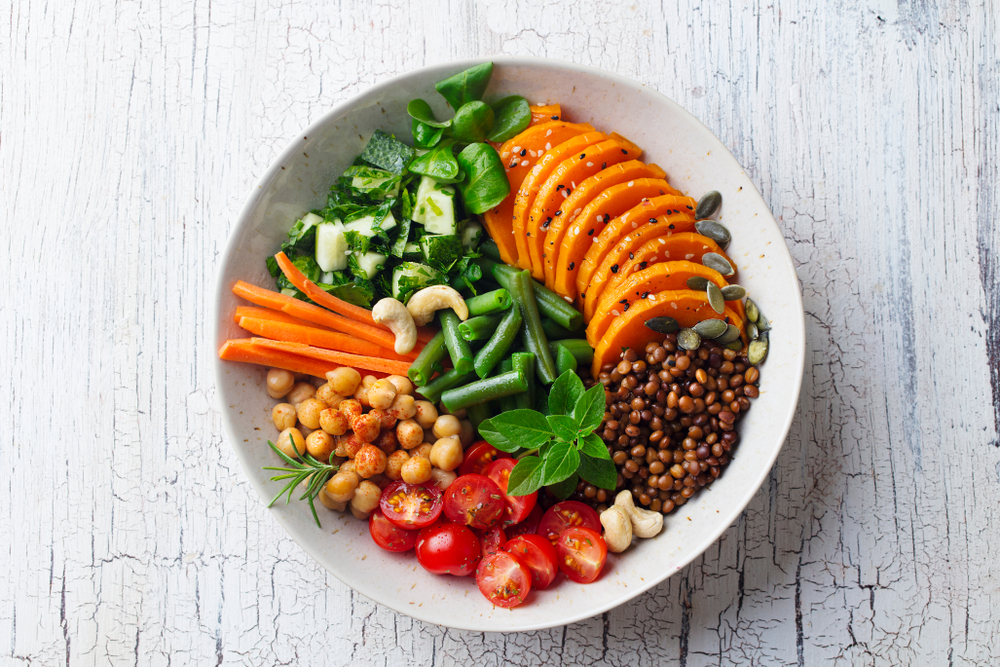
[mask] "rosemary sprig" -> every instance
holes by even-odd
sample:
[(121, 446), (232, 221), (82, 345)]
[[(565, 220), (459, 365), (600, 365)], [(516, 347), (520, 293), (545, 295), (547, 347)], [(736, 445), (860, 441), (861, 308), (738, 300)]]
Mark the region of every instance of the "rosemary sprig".
[(298, 499), (308, 501), (313, 516), (318, 526), (322, 527), (315, 508), (314, 501), (323, 485), (339, 468), (335, 465), (323, 463), (313, 457), (308, 452), (304, 454), (301, 461), (293, 459), (280, 450), (273, 442), (268, 441), (269, 446), (287, 463), (288, 467), (274, 467), (266, 466), (262, 469), (284, 473), (272, 477), (270, 481), (290, 480), (268, 505), (269, 509), (282, 496), (287, 494), (286, 504), (291, 500), (294, 489), (300, 484), (308, 480), (305, 493)]

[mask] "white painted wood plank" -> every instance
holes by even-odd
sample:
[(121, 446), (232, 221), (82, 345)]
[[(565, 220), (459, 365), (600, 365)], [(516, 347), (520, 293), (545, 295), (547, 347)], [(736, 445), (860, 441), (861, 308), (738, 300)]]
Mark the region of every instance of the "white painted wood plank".
[[(0, 661), (4, 664), (348, 664), (1000, 664), (1000, 571), (993, 562), (1000, 531), (992, 516), (1000, 498), (1000, 240), (997, 137), (1000, 130), (1000, 14), (990, 2), (749, 3), (637, 2), (627, 6), (518, 2), (411, 4), (398, 2), (282, 3), (277, 0), (153, 3), (45, 3), (9, 0), (0, 45), (0, 187), (10, 283), (0, 298), (0, 326), (8, 353), (0, 357), (0, 393), (11, 398), (0, 461), (10, 472), (0, 494), (8, 575), (0, 580)], [(647, 83), (681, 103), (717, 133), (749, 171), (783, 228), (803, 283), (810, 351), (798, 420), (768, 481), (740, 520), (703, 557), (653, 591), (601, 617), (564, 628), (513, 636), (454, 632), (424, 625), (375, 605), (324, 573), (287, 538), (253, 494), (221, 430), (208, 355), (212, 285), (216, 261), (245, 194), (286, 142), (332, 105), (380, 80), (426, 63), (489, 54), (541, 55), (600, 66)]]

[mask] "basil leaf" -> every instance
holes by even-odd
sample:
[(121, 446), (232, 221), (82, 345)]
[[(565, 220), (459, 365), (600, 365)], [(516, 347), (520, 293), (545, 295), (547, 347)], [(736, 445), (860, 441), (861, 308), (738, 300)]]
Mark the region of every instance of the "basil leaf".
[(553, 443), (545, 455), (543, 464), (545, 484), (551, 485), (564, 480), (576, 472), (580, 462), (580, 455), (575, 445), (569, 442), (558, 441)]
[(431, 127), (440, 129), (450, 127), (453, 121), (449, 120), (441, 122), (436, 121), (432, 110), (429, 104), (424, 100), (419, 98), (410, 101), (407, 106), (407, 113), (411, 118)]
[(507, 496), (521, 496), (528, 495), (540, 489), (543, 485), (542, 468), (542, 460), (536, 456), (527, 456), (519, 461), (510, 472), (508, 480)]
[(498, 449), (507, 452), (513, 452), (519, 447), (534, 449), (541, 447), (554, 435), (544, 416), (532, 410), (524, 409), (519, 409), (504, 413), (484, 421), (480, 425), (479, 430), (484, 439)]
[(453, 124), (451, 132), (452, 136), (460, 141), (468, 143), (483, 142), (494, 125), (494, 113), (492, 108), (480, 101), (473, 101), (465, 104), (457, 110), (453, 120)]
[(594, 458), (605, 459), (610, 460), (611, 456), (602, 438), (595, 433), (591, 433), (578, 439), (578, 445), (581, 453)]
[(411, 123), (411, 131), (414, 141), (415, 146), (422, 148), (431, 148), (438, 144), (443, 136), (444, 129), (436, 129), (417, 120), (413, 119)]
[(550, 427), (557, 437), (565, 441), (570, 442), (576, 440), (577, 436), (576, 422), (572, 417), (564, 415), (551, 415), (546, 418)]
[(585, 453), (581, 458), (579, 466), (579, 475), (586, 481), (599, 488), (613, 491), (616, 487), (618, 474), (614, 463), (609, 459), (599, 459), (588, 456)]
[(495, 121), (494, 126), (488, 137), (489, 141), (497, 143), (502, 143), (514, 137), (529, 126), (532, 118), (529, 104), (524, 98), (516, 95), (503, 98), (492, 105), (495, 115)]
[(492, 61), (475, 66), (437, 83), (435, 88), (455, 110), (470, 101), (481, 100), (491, 78), (493, 67)]
[(585, 392), (573, 410), (573, 416), (576, 420), (580, 434), (593, 432), (601, 423), (606, 409), (606, 403), (603, 385), (598, 384)]
[(574, 371), (565, 371), (553, 382), (549, 394), (548, 403), (549, 409), (552, 414), (564, 415), (571, 414), (574, 407), (583, 395), (585, 390), (583, 383), (579, 376)]
[(500, 157), (492, 147), (484, 143), (473, 143), (461, 151), (457, 157), (458, 165), (469, 177), (458, 185), (467, 211), (474, 214), (481, 214), (499, 205), (510, 194), (510, 185)]
[(434, 148), (425, 154), (414, 159), (409, 166), (409, 172), (424, 176), (428, 176), (441, 183), (456, 183), (464, 178), (464, 174), (461, 170), (451, 147), (456, 143), (454, 139), (447, 139), (442, 141)]
[(580, 477), (575, 473), (563, 481), (549, 486), (548, 487), (549, 491), (559, 500), (565, 500), (575, 491)]

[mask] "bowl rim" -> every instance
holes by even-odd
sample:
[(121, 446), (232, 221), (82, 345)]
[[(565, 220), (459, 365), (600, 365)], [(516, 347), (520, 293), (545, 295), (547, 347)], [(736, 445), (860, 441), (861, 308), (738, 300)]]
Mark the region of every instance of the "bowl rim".
[[(722, 154), (721, 159), (732, 161), (745, 175), (745, 170), (725, 144), (699, 119), (655, 88), (607, 70), (563, 60), (530, 56), (497, 56), (469, 58), (435, 63), (403, 72), (364, 89), (333, 107), (306, 128), (295, 135), (259, 178), (241, 208), (224, 247), (215, 274), (215, 288), (212, 308), (213, 322), (211, 348), (216, 388), (222, 386), (224, 366), (215, 349), (222, 333), (221, 305), (230, 288), (222, 282), (227, 259), (234, 253), (238, 231), (248, 220), (272, 181), (282, 170), (282, 166), (299, 148), (298, 136), (307, 137), (351, 108), (417, 74), (429, 74), (437, 71), (446, 76), (484, 62), (519, 67), (549, 66), (580, 74), (604, 78), (626, 88), (651, 94), (674, 113), (686, 118), (697, 131)], [(281, 512), (269, 512), (298, 546), (327, 571), (351, 589), (394, 611), (430, 624), (477, 632), (526, 632), (563, 626), (590, 618), (622, 605), (658, 585), (705, 553), (740, 516), (760, 489), (785, 445), (800, 400), (805, 361), (805, 321), (801, 286), (786, 242), (781, 245), (781, 259), (792, 267), (799, 288), (792, 290), (799, 335), (790, 341), (798, 348), (799, 365), (794, 374), (793, 400), (782, 421), (779, 446), (774, 448), (766, 467), (762, 466), (748, 492), (725, 513), (703, 548), (674, 563), (672, 568), (665, 568), (662, 576), (640, 581), (605, 603), (551, 622), (531, 623), (507, 629), (487, 630), (468, 624), (445, 625), (411, 607), (404, 609), (363, 586), (359, 587), (330, 570), (306, 540), (300, 540)], [(231, 412), (221, 405), (221, 396), (217, 390), (216, 395), (225, 432), (247, 478), (261, 499), (266, 500), (268, 495), (262, 482), (248, 472), (249, 463), (241, 449), (234, 444)], [(755, 184), (748, 177), (758, 204), (769, 213), (771, 223), (778, 227), (777, 222)]]

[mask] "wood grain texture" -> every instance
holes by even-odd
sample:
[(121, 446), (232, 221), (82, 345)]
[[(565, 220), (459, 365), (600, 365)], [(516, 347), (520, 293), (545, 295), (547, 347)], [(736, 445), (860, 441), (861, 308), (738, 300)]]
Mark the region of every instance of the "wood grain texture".
[[(0, 357), (0, 394), (9, 397), (3, 434), (0, 537), (7, 574), (0, 578), (0, 664), (365, 664), (1000, 665), (999, 525), (994, 516), (1000, 497), (1000, 210), (998, 138), (1000, 131), (1000, 12), (990, 0), (934, 1), (605, 3), (508, 2), (470, 3), (211, 1), (101, 3), (0, 1), (0, 184), (9, 281), (0, 298), (0, 331), (9, 351)], [(426, 63), (490, 54), (538, 55), (592, 64), (644, 82), (677, 101), (709, 126), (745, 166), (784, 230), (803, 286), (810, 348), (798, 418), (770, 478), (744, 514), (704, 556), (651, 592), (607, 614), (569, 627), (511, 636), (454, 632), (416, 622), (365, 600), (328, 575), (290, 541), (255, 496), (223, 434), (214, 394), (209, 342), (213, 272), (237, 211), (256, 179), (291, 138), (332, 105), (378, 81)]]

